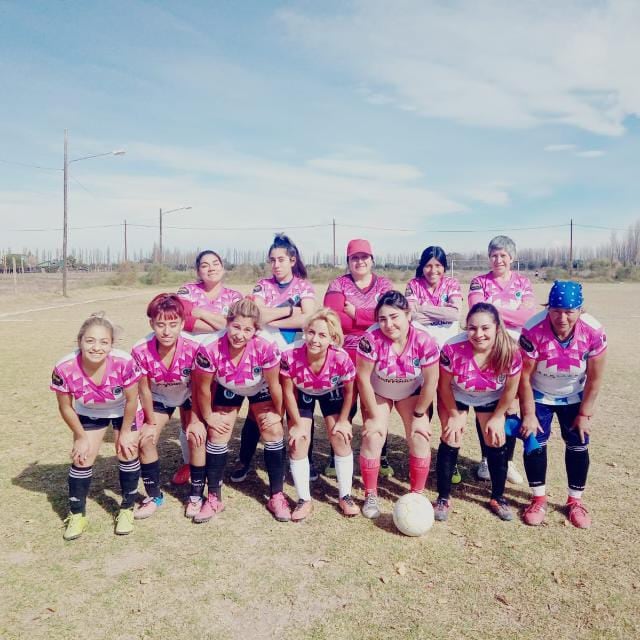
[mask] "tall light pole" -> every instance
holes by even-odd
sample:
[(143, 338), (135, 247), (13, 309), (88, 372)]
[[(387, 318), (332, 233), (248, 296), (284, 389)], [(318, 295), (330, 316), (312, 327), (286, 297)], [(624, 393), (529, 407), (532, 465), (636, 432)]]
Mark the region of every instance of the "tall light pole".
[(69, 160), (68, 157), (68, 130), (64, 129), (64, 161), (63, 172), (64, 194), (63, 203), (64, 201), (63, 234), (63, 254), (62, 258), (63, 262), (62, 269), (63, 279), (62, 288), (64, 297), (68, 297), (67, 284), (67, 276), (68, 269), (67, 265), (68, 249), (68, 168), (71, 163), (98, 157), (114, 155), (125, 155), (125, 150), (114, 150), (109, 152), (85, 156)]
[(161, 208), (159, 210), (159, 248), (158, 261), (161, 265), (163, 261), (163, 216), (167, 215), (167, 214), (179, 211), (192, 209), (192, 206), (183, 206), (171, 210), (165, 211)]

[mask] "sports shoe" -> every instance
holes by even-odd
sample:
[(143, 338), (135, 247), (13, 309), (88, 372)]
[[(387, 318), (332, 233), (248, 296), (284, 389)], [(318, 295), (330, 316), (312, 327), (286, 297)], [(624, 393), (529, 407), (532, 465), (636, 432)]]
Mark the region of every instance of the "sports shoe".
[(295, 522), (301, 521), (305, 519), (311, 515), (313, 511), (313, 502), (310, 500), (298, 500), (297, 504), (295, 508), (291, 514), (291, 520)]
[(164, 502), (164, 496), (162, 495), (156, 497), (147, 497), (138, 505), (134, 509), (134, 519), (145, 519), (151, 517), (159, 507), (163, 506)]
[(451, 483), (456, 485), (461, 483), (462, 479), (462, 477), (461, 473), (457, 464), (456, 464), (453, 470), (452, 476), (451, 479)]
[(373, 493), (369, 493), (366, 497), (362, 510), (362, 515), (367, 518), (372, 519), (379, 517), (381, 513), (378, 500), (378, 496)]
[(319, 478), (319, 473), (313, 461), (310, 461), (310, 469), (309, 474), (310, 472), (309, 478), (311, 482), (316, 482)]
[(333, 457), (330, 457), (328, 464), (324, 467), (323, 473), (325, 477), (332, 478), (337, 478), (337, 473), (335, 467), (335, 461)]
[(339, 499), (339, 506), (344, 516), (349, 517), (356, 516), (360, 514), (360, 509), (353, 499), (352, 496), (347, 494)]
[(63, 534), (63, 539), (68, 541), (73, 540), (81, 536), (88, 526), (88, 520), (86, 516), (81, 513), (73, 513), (68, 515), (64, 522), (66, 528)]
[(499, 517), (502, 521), (511, 521), (513, 518), (513, 514), (506, 499), (503, 497), (498, 498), (490, 500), (489, 505), (490, 510)]
[(438, 497), (433, 504), (434, 514), (434, 520), (439, 521), (445, 521), (448, 519), (448, 515), (451, 508), (450, 500), (443, 498)]
[(267, 503), (267, 508), (273, 515), (275, 519), (281, 522), (289, 522), (292, 518), (291, 511), (286, 497), (283, 492), (278, 492), (270, 497)]
[(206, 500), (203, 500), (200, 510), (193, 518), (193, 523), (205, 523), (212, 519), (216, 514), (224, 510), (224, 504), (220, 501), (215, 493), (209, 493)]
[(510, 483), (515, 484), (522, 484), (524, 480), (523, 477), (513, 462), (514, 461), (508, 461), (507, 474), (507, 479)]
[(490, 481), (490, 476), (487, 459), (483, 457), (480, 463), (476, 469), (476, 474), (478, 479), (486, 481)]
[(185, 517), (192, 519), (199, 513), (202, 506), (204, 500), (200, 497), (190, 496), (186, 504), (185, 511)]
[(379, 474), (384, 477), (390, 478), (394, 476), (394, 470), (389, 463), (387, 456), (382, 456), (380, 465)]
[(121, 508), (116, 518), (115, 527), (115, 535), (128, 535), (134, 530), (134, 517), (133, 508)]
[(592, 522), (589, 514), (581, 499), (575, 498), (568, 498), (567, 505), (567, 514), (569, 520), (575, 527), (585, 529), (590, 527)]
[(179, 467), (172, 477), (172, 483), (176, 485), (182, 485), (188, 483), (190, 480), (190, 464), (184, 464)]
[(230, 475), (231, 482), (238, 483), (243, 482), (247, 477), (250, 470), (250, 465), (244, 465), (242, 462), (238, 461), (234, 469)]
[(533, 496), (528, 506), (523, 510), (522, 517), (524, 523), (531, 526), (537, 526), (541, 525), (545, 518), (547, 506), (546, 496)]

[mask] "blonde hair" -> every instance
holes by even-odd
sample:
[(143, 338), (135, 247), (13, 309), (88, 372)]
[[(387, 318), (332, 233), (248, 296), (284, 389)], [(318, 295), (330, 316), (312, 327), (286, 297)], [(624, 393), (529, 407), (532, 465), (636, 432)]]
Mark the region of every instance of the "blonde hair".
[(256, 329), (259, 329), (260, 321), (260, 309), (253, 301), (248, 298), (243, 298), (243, 299), (236, 301), (230, 308), (227, 314), (227, 323), (232, 322), (235, 318), (239, 316), (252, 319)]
[(304, 331), (315, 321), (324, 321), (327, 325), (330, 337), (337, 347), (342, 347), (344, 340), (344, 336), (339, 318), (335, 311), (326, 307), (323, 307), (318, 310), (308, 318), (304, 325)]
[(115, 341), (115, 328), (112, 322), (106, 317), (105, 312), (102, 311), (91, 314), (82, 324), (77, 335), (77, 342), (79, 347), (84, 336), (89, 329), (94, 326), (101, 326), (107, 329), (110, 334), (112, 343)]

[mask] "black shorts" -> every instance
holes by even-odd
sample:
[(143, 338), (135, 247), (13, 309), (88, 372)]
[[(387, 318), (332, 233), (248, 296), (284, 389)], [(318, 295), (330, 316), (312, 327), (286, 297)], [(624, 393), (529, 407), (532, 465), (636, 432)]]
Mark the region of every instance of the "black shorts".
[[(123, 417), (115, 418), (95, 418), (78, 414), (78, 417), (85, 431), (89, 431), (102, 429), (107, 427), (111, 424), (114, 430), (120, 430), (123, 422)], [(137, 431), (137, 427), (134, 422), (131, 428), (132, 431)]]
[[(153, 400), (153, 410), (155, 413), (166, 414), (171, 418), (176, 408), (177, 407), (168, 406), (161, 402)], [(180, 408), (188, 411), (192, 409), (191, 399), (188, 398), (180, 407)]]
[(218, 384), (215, 391), (213, 402), (213, 407), (240, 407), (242, 404), (245, 398), (248, 398), (250, 405), (257, 403), (265, 402), (273, 400), (268, 389), (251, 396), (243, 396), (223, 387), (222, 385)]
[[(473, 406), (475, 413), (493, 413), (498, 405), (498, 401), (493, 402), (485, 405)], [(459, 411), (469, 411), (470, 406), (461, 402), (456, 401), (456, 406)]]
[(321, 414), (325, 417), (333, 415), (338, 415), (342, 409), (344, 400), (343, 387), (341, 386), (333, 390), (321, 395), (309, 395), (299, 390), (296, 390), (298, 409), (301, 417), (306, 418), (313, 418), (316, 401), (319, 403)]

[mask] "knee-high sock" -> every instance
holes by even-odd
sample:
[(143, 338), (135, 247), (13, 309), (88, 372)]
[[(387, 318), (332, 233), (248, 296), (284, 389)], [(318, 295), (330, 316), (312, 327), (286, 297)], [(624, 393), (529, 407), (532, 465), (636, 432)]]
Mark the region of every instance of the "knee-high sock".
[(590, 460), (588, 450), (586, 444), (578, 447), (567, 446), (565, 452), (565, 463), (567, 474), (569, 491), (569, 495), (576, 498), (580, 498), (585, 487), (587, 478)]
[(206, 474), (206, 466), (196, 466), (191, 463), (190, 467), (191, 487), (190, 496), (195, 497), (203, 497), (204, 489)]
[(220, 500), (222, 497), (222, 490), (223, 478), (228, 456), (228, 447), (226, 443), (222, 444), (217, 444), (210, 442), (206, 442), (206, 472), (208, 484), (208, 489), (209, 493), (216, 494)]
[(141, 475), (146, 492), (149, 497), (160, 497), (162, 493), (160, 487), (160, 464), (158, 459), (154, 462), (150, 463), (141, 463)]
[(249, 466), (255, 453), (260, 437), (259, 428), (251, 415), (246, 418), (246, 419), (241, 432), (241, 439), (239, 455), (240, 462), (245, 466)]
[(310, 487), (310, 467), (309, 458), (307, 457), (298, 460), (290, 459), (289, 463), (295, 487), (299, 499), (307, 501), (311, 500)]
[(363, 483), (365, 487), (365, 493), (368, 494), (370, 493), (377, 494), (377, 485), (380, 466), (380, 458), (369, 459), (360, 454), (359, 460), (361, 475)]
[(436, 469), (438, 498), (449, 499), (451, 491), (451, 482), (453, 471), (457, 462), (459, 449), (450, 446), (444, 442), (440, 442), (437, 455), (437, 464)]
[(334, 455), (336, 473), (337, 477), (339, 493), (340, 498), (351, 494), (354, 464), (353, 452), (345, 456)]
[(508, 462), (513, 460), (517, 439), (516, 436), (506, 436), (507, 458)]
[(122, 496), (122, 501), (121, 508), (128, 509), (133, 507), (137, 493), (137, 489), (140, 476), (140, 463), (138, 457), (133, 460), (125, 461), (119, 460), (119, 474)]
[(488, 456), (487, 452), (488, 448), (485, 443), (479, 421), (476, 416), (475, 420), (476, 428), (480, 444), (482, 458), (487, 458)]
[(308, 461), (311, 463), (313, 459), (313, 453), (315, 434), (315, 425), (313, 415), (311, 421), (311, 426), (309, 446), (308, 453)]
[(90, 486), (92, 477), (92, 467), (78, 467), (75, 465), (71, 465), (68, 473), (69, 507), (70, 513), (75, 514), (80, 513), (85, 514), (86, 510), (86, 501)]
[(507, 459), (507, 447), (506, 444), (500, 447), (487, 447), (487, 459), (492, 485), (491, 498), (498, 498), (503, 497), (506, 480), (508, 460)]
[(531, 488), (534, 496), (544, 496), (546, 492), (545, 489), (547, 466), (547, 447), (543, 446), (527, 454), (523, 455), (524, 466), (530, 488)]
[(409, 467), (410, 489), (411, 492), (420, 492), (424, 490), (429, 472), (431, 456), (422, 458), (411, 455), (409, 457)]
[(285, 465), (286, 454), (284, 446), (284, 439), (274, 442), (264, 442), (264, 457), (266, 469), (269, 477), (270, 489), (270, 494), (274, 495), (283, 491), (283, 484)]

